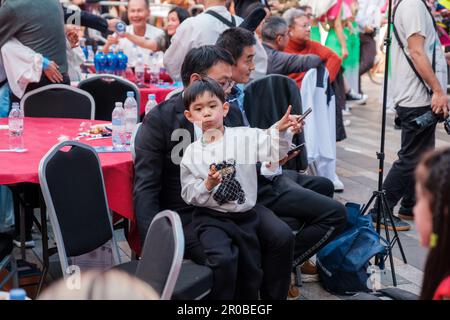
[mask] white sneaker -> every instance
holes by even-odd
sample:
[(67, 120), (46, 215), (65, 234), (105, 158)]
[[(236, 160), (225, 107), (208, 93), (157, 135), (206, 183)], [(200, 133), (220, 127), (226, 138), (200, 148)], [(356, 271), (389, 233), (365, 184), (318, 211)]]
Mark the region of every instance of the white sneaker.
[(333, 182), (334, 186), (334, 191), (337, 192), (343, 192), (344, 190), (344, 184), (339, 180)]
[(343, 110), (342, 113), (343, 116), (351, 116), (352, 114), (350, 110)]
[(351, 120), (349, 119), (347, 119), (343, 121), (343, 123), (345, 127), (350, 126), (351, 122)]

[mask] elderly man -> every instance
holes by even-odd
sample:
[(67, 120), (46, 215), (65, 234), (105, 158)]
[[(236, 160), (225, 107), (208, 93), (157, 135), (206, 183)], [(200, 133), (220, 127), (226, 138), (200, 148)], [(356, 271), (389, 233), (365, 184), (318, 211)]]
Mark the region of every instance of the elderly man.
[(287, 75), (294, 73), (304, 72), (312, 68), (315, 68), (322, 63), (321, 59), (316, 55), (306, 54), (308, 55), (302, 55), (290, 54), (283, 52), (289, 40), (288, 33), (288, 26), (285, 20), (280, 17), (275, 16), (267, 19), (262, 29), (262, 35), (263, 45), (268, 57), (268, 63), (267, 74), (278, 74)]
[(147, 23), (150, 16), (149, 1), (147, 0), (130, 0), (128, 3), (128, 17), (130, 24), (126, 29), (126, 33), (129, 36), (121, 37), (116, 34), (109, 36), (106, 44), (103, 49), (106, 54), (109, 50), (110, 46), (114, 44), (118, 44), (119, 48), (123, 50), (128, 57), (130, 63), (133, 65), (137, 58), (137, 48), (143, 55), (144, 59), (146, 59), (151, 51), (140, 46), (143, 44), (138, 38), (150, 40), (154, 40), (163, 46), (162, 42), (164, 42), (165, 36), (164, 31)]

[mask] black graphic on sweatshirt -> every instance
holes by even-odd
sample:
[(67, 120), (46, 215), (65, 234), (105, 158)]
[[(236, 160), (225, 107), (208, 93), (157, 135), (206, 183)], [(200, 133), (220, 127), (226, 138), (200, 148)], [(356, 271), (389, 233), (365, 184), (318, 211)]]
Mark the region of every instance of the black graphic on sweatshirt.
[(246, 201), (244, 192), (239, 182), (235, 179), (236, 173), (235, 160), (229, 160), (217, 164), (215, 163), (211, 164), (210, 167), (214, 172), (221, 171), (222, 181), (218, 189), (213, 195), (213, 199), (220, 205), (237, 200), (238, 204), (242, 204)]

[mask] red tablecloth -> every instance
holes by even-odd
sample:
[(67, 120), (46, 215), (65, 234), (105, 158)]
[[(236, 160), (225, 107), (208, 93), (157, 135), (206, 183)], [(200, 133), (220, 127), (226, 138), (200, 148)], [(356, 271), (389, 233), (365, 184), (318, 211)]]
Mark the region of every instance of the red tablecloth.
[(171, 91), (175, 89), (174, 87), (164, 88), (160, 88), (156, 86), (152, 85), (151, 85), (147, 88), (141, 88), (139, 89), (140, 93), (140, 113), (141, 115), (145, 113), (145, 107), (148, 101), (148, 95), (151, 94), (155, 94), (157, 103), (160, 103), (164, 101), (166, 97)]
[[(0, 185), (12, 184), (25, 182), (34, 183), (39, 183), (38, 170), (40, 160), (55, 144), (59, 143), (58, 138), (66, 135), (71, 141), (77, 136), (82, 122), (90, 122), (91, 124), (102, 123), (102, 121), (95, 121), (76, 119), (34, 118), (24, 118), (24, 147), (29, 151), (22, 153), (0, 152)], [(130, 153), (100, 153), (99, 156), (104, 178), (109, 207), (117, 213), (131, 221), (133, 226), (129, 241), (132, 249), (139, 253), (138, 238), (135, 226), (135, 218), (132, 198), (133, 170), (132, 158)], [(80, 142), (93, 146), (112, 146), (111, 138), (88, 141), (83, 137)], [(0, 149), (8, 149), (8, 130), (0, 130)], [(7, 119), (0, 119), (0, 125), (7, 124)]]

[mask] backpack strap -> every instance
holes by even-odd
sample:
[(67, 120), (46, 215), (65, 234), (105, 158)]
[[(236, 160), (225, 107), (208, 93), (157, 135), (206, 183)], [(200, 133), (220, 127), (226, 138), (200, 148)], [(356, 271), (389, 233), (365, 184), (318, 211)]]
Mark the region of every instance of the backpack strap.
[[(426, 90), (431, 97), (433, 93), (432, 91), (425, 82), (418, 72), (409, 56), (407, 55), (405, 51), (405, 47), (400, 38), (398, 34), (397, 28), (395, 26), (395, 16), (398, 8), (402, 1), (403, 0), (400, 0), (394, 9), (392, 20), (393, 32), (396, 39), (399, 45), (399, 46), (403, 52), (407, 61), (411, 68), (413, 70), (417, 77), (426, 89)], [(431, 19), (432, 19), (433, 25), (437, 34), (437, 27), (436, 22), (430, 10), (426, 4), (424, 0), (422, 0), (422, 2), (425, 6), (430, 15)], [(432, 66), (433, 72), (435, 72), (436, 62), (436, 46), (434, 46), (433, 49)]]
[(212, 10), (209, 10), (204, 13), (211, 15), (226, 25), (231, 28), (236, 27), (236, 21), (234, 16), (232, 14), (231, 17), (231, 21), (229, 21), (222, 16), (216, 12)]

